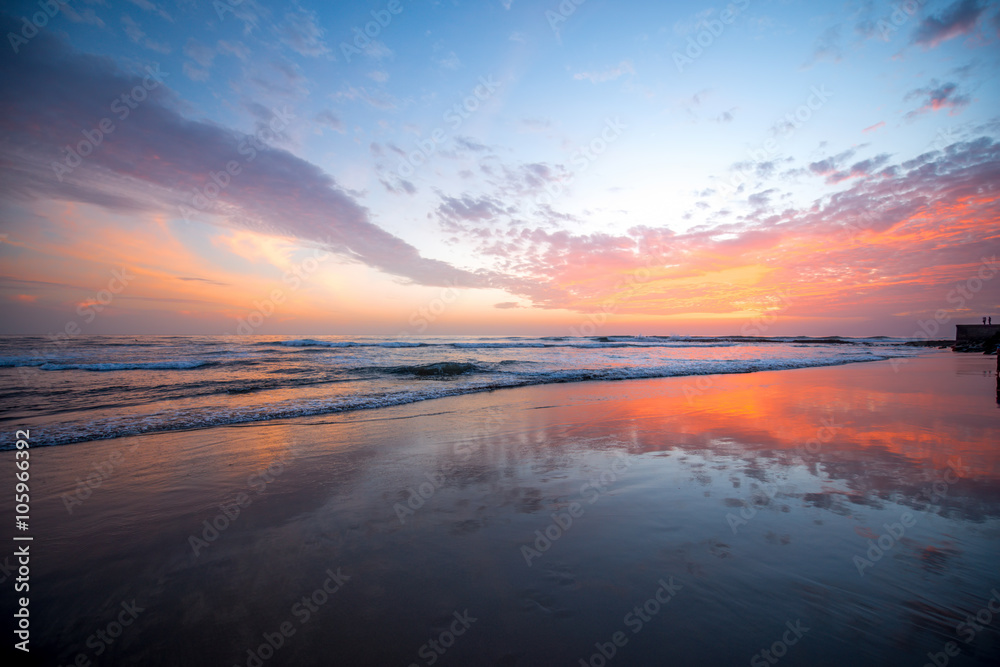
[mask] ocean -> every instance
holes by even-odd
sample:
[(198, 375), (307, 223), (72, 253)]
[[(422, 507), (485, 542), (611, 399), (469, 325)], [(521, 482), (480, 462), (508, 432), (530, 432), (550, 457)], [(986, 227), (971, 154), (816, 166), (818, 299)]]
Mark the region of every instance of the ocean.
[(511, 387), (571, 382), (737, 373), (846, 364), (912, 356), (921, 352), (898, 338), (705, 337), (613, 336), (575, 337), (480, 337), (462, 336), (409, 338), (365, 336), (83, 336), (59, 340), (41, 336), (8, 336), (0, 338), (0, 420), (9, 430), (31, 428), (33, 446), (50, 446), (148, 433), (364, 410)]

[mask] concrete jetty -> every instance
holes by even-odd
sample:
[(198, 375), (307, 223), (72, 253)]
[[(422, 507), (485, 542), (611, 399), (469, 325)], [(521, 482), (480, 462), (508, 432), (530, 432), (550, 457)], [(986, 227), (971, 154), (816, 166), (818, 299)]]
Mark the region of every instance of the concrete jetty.
[(983, 342), (995, 335), (1000, 334), (1000, 324), (994, 325), (970, 324), (968, 325), (956, 325), (956, 343), (971, 342)]
[(956, 325), (956, 335), (953, 350), (968, 352), (982, 352), (991, 353), (995, 350), (997, 343), (1000, 339), (1000, 324), (994, 325), (970, 324), (966, 325)]

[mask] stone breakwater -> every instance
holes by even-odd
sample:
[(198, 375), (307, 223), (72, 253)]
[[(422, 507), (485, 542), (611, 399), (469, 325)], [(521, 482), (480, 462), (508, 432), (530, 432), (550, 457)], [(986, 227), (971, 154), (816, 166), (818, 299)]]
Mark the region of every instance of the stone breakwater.
[(980, 325), (956, 325), (956, 334), (955, 343), (952, 349), (957, 352), (981, 352), (985, 354), (995, 354), (1000, 343), (1000, 325)]

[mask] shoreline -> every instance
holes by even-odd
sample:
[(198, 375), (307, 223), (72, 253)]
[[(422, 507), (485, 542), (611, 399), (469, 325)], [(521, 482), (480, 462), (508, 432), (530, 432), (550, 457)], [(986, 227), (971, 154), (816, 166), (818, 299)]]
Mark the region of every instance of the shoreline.
[[(64, 665), (82, 655), (119, 664), (175, 663), (240, 665), (287, 621), (295, 631), (265, 664), (308, 664), (320, 655), (336, 655), (354, 664), (426, 664), (418, 651), (466, 611), (475, 619), (441, 664), (574, 664), (623, 627), (622, 615), (657, 592), (658, 580), (681, 586), (673, 600), (622, 648), (616, 664), (643, 665), (667, 655), (721, 665), (748, 660), (773, 630), (799, 618), (812, 629), (788, 664), (878, 664), (886, 654), (918, 659), (952, 637), (928, 619), (975, 607), (992, 566), (997, 541), (981, 531), (1000, 524), (1000, 460), (992, 377), (983, 373), (992, 358), (938, 354), (914, 356), (895, 373), (889, 362), (724, 375), (653, 379), (544, 385), (452, 397), (383, 409), (377, 419), (364, 412), (106, 440), (32, 451), (34, 551), (32, 574), (33, 652)], [(905, 511), (916, 517), (902, 544), (859, 574), (852, 559)], [(144, 611), (99, 658), (87, 640), (132, 602)], [(905, 652), (890, 638), (909, 627), (913, 601), (907, 592), (919, 584), (929, 611)], [(326, 598), (305, 621), (294, 605), (338, 576)], [(67, 508), (64, 498), (93, 473), (102, 476), (89, 495)], [(873, 610), (860, 627), (837, 616), (863, 600)], [(729, 627), (727, 643), (693, 642), (707, 627)], [(926, 579), (927, 561), (947, 570), (949, 577)], [(996, 646), (983, 637), (978, 656), (989, 656)], [(959, 470), (956, 484), (944, 481), (949, 470)], [(804, 595), (797, 582), (809, 580), (812, 592)], [(525, 563), (524, 546), (539, 553)]]
[[(136, 432), (111, 435), (106, 437), (62, 442), (51, 445), (37, 444), (33, 447), (56, 447), (168, 433), (181, 433), (299, 419), (306, 419), (387, 409), (433, 401), (505, 390), (520, 389), (568, 384), (639, 381), (684, 378), (695, 378), (777, 372), (873, 363), (897, 360), (904, 360), (935, 353), (927, 349), (911, 357), (899, 357), (887, 359), (868, 359), (837, 361), (811, 362), (789, 368), (767, 368), (711, 373), (694, 373), (667, 375), (651, 374), (646, 376), (554, 379), (526, 380), (521, 383), (474, 388), (463, 388), (451, 393), (415, 398), (400, 399), (396, 401), (390, 399), (383, 405), (354, 407), (343, 409), (317, 409), (313, 411), (288, 408), (299, 413), (282, 416), (250, 417), (244, 420), (232, 420), (174, 428), (159, 428)], [(13, 447), (1, 451), (12, 451)]]

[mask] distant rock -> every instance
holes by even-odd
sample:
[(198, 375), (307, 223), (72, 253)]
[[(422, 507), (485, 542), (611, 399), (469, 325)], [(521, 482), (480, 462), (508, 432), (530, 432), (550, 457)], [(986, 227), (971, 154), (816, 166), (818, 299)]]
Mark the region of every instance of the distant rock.
[(391, 370), (391, 372), (403, 374), (411, 374), (419, 376), (453, 376), (476, 371), (480, 369), (474, 364), (470, 363), (446, 362), (440, 362), (425, 365), (413, 366), (401, 366)]

